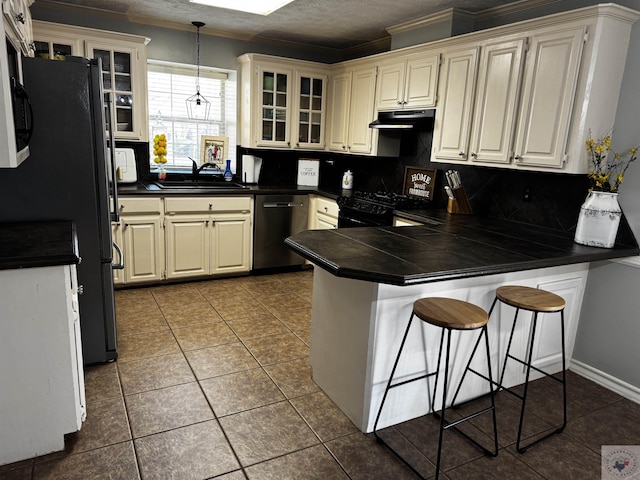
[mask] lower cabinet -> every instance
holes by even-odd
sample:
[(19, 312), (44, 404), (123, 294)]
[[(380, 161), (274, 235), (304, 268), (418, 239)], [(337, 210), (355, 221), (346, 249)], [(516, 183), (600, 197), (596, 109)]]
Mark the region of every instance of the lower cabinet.
[(252, 197), (165, 197), (165, 218), (167, 262), (167, 278), (174, 279), (229, 273), (241, 273), (249, 271), (251, 261)]
[[(126, 198), (119, 197), (118, 202), (118, 209), (121, 220), (112, 224), (113, 241), (121, 247), (124, 266), (124, 270), (114, 270), (114, 284), (129, 284), (153, 282), (162, 280), (165, 266), (165, 256), (163, 222), (163, 204), (161, 198), (135, 197)], [(115, 260), (118, 261), (118, 253), (114, 252)]]
[(80, 430), (86, 415), (86, 408), (76, 265), (54, 266), (0, 270), (0, 302), (2, 306), (2, 334), (0, 338), (0, 382), (2, 390), (0, 406), (0, 465), (19, 461), (64, 449), (66, 434)]
[(338, 218), (339, 208), (335, 200), (315, 195), (310, 195), (309, 206), (308, 229), (334, 229), (338, 227)]

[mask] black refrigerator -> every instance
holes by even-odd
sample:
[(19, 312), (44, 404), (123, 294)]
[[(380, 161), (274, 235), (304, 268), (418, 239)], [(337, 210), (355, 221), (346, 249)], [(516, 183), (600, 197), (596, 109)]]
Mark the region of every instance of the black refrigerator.
[(116, 213), (111, 211), (114, 204), (109, 197), (115, 193), (111, 179), (112, 165), (107, 153), (107, 134), (105, 124), (105, 100), (103, 95), (100, 65), (97, 61), (76, 57), (67, 57), (66, 61), (55, 61), (38, 58), (23, 58), (24, 86), (31, 103), (33, 133), (29, 143), (30, 155), (17, 169), (0, 169), (0, 221), (71, 220), (75, 221), (81, 260), (78, 266), (79, 307), (84, 363), (89, 364), (111, 361), (117, 359), (114, 295), (112, 269), (113, 251), (111, 229), (111, 221)]

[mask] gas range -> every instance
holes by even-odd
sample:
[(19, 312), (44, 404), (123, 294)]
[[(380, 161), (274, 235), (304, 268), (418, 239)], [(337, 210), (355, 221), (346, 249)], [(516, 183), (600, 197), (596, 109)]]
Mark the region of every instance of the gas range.
[(356, 191), (348, 195), (339, 197), (337, 201), (339, 208), (338, 226), (341, 228), (345, 227), (366, 226), (389, 226), (393, 224), (393, 211), (396, 209), (409, 209), (430, 208), (431, 202), (391, 192), (366, 192)]

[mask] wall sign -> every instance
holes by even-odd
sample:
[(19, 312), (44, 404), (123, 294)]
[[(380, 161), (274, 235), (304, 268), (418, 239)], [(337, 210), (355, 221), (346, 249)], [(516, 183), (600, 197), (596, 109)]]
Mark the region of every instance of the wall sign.
[(406, 166), (405, 170), (403, 190), (402, 193), (408, 196), (425, 200), (432, 200), (437, 170)]
[(297, 185), (310, 186), (318, 186), (319, 182), (319, 160), (313, 159), (298, 159), (298, 166)]

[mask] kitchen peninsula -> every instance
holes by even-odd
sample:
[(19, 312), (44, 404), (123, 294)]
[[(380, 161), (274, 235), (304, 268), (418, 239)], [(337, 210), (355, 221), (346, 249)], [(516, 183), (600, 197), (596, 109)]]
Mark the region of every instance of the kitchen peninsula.
[[(567, 353), (571, 357), (590, 262), (639, 254), (638, 245), (623, 220), (616, 245), (612, 250), (576, 245), (571, 234), (519, 223), (474, 216), (452, 215), (435, 210), (423, 213), (421, 226), (397, 227), (372, 227), (302, 232), (286, 239), (287, 245), (315, 265), (312, 313), (310, 361), (314, 380), (347, 416), (364, 432), (371, 432), (384, 389), (415, 299), (427, 296), (445, 296), (472, 302), (488, 310), (498, 286), (510, 283), (542, 288), (561, 295), (566, 301)], [(434, 369), (440, 330), (421, 324), (422, 336), (412, 330), (396, 374), (398, 380), (413, 378)], [(384, 428), (428, 413), (425, 383), (415, 382), (390, 393), (380, 424)], [(543, 319), (534, 352), (533, 365), (555, 373), (562, 368), (558, 324)], [(493, 369), (497, 369), (504, 354), (513, 312), (499, 307), (490, 318), (489, 329)], [(468, 378), (461, 393), (463, 400), (482, 394), (485, 382), (478, 378)], [(530, 322), (522, 322), (513, 340), (517, 353), (524, 352), (528, 341)], [(454, 355), (463, 355), (472, 349), (475, 338), (460, 338), (454, 334)], [(507, 371), (504, 381), (506, 387), (524, 382), (524, 373), (515, 368)], [(464, 366), (458, 360), (452, 368), (453, 382), (460, 378)], [(478, 366), (486, 360), (477, 358)]]

